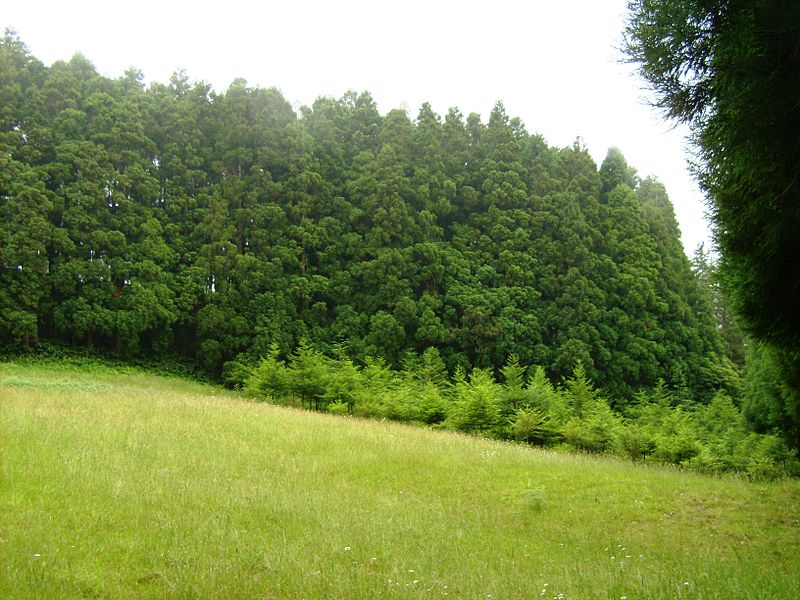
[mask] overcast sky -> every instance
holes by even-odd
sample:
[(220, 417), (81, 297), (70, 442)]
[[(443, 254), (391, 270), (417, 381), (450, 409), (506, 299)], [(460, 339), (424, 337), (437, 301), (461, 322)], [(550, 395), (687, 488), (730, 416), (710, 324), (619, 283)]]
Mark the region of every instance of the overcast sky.
[(287, 0), (280, 2), (139, 0), (127, 3), (113, 1), (6, 1), (0, 25), (16, 30), (34, 55), (48, 65), (81, 52), (105, 75), (118, 78), (130, 66), (143, 70), (146, 81), (167, 81), (174, 71), (183, 67), (191, 79), (207, 81), (223, 92), (235, 77), (244, 77), (251, 86), (277, 87), (297, 108), (321, 95), (339, 97), (349, 89), (370, 91), (382, 112), (405, 107), (413, 119), (425, 100), (442, 116), (454, 105), (464, 113), (479, 112), (486, 118), (497, 99), (504, 102), (508, 115), (521, 117), (529, 131), (541, 133), (551, 146), (567, 146), (580, 136), (599, 165), (610, 146), (617, 146), (642, 176), (654, 175), (664, 182), (675, 208), (688, 254), (709, 237), (702, 194), (688, 172), (685, 132), (662, 121), (659, 113), (647, 105), (647, 93), (618, 50), (624, 22), (626, 0), (427, 1)]

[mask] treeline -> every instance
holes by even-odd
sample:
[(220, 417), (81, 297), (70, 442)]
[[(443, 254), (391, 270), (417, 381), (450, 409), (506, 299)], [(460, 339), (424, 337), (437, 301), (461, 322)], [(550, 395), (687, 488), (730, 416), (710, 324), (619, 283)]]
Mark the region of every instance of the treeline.
[(452, 108), (442, 119), (425, 104), (413, 121), (400, 109), (381, 116), (369, 94), (347, 93), (340, 99), (321, 98), (297, 114), (276, 89), (251, 88), (238, 79), (222, 94), (177, 72), (168, 84), (143, 85), (141, 73), (131, 70), (119, 79), (103, 78), (83, 56), (44, 67), (14, 34), (6, 32), (0, 50), (0, 343), (25, 348), (45, 339), (114, 352), (121, 356), (179, 356), (196, 361), (207, 372), (219, 378), (226, 364), (253, 363), (276, 343), (287, 354), (305, 337), (330, 356), (338, 343), (360, 365), (374, 356), (399, 369), (404, 354), (436, 347), (449, 373), (479, 368), (497, 372), (512, 353), (523, 363), (540, 365), (553, 382), (568, 376), (577, 363), (622, 406), (635, 400), (637, 391), (662, 381), (682, 399), (709, 402), (720, 389), (735, 390), (737, 375), (725, 353), (709, 303), (682, 249), (673, 210), (661, 183), (639, 178), (618, 150), (611, 150), (599, 170), (582, 144), (553, 149), (496, 104), (487, 122)]
[(769, 479), (789, 475), (800, 475), (800, 462), (777, 435), (753, 433), (729, 395), (718, 391), (707, 405), (680, 402), (660, 380), (653, 390), (639, 392), (633, 403), (621, 412), (612, 411), (610, 399), (593, 385), (580, 361), (572, 374), (558, 386), (553, 385), (541, 367), (529, 369), (512, 356), (502, 367), (499, 384), (491, 371), (475, 367), (469, 374), (459, 368), (451, 379), (439, 352), (432, 347), (419, 355), (407, 353), (401, 370), (390, 369), (381, 359), (368, 360), (364, 366), (357, 366), (339, 349), (338, 358), (325, 357), (304, 339), (285, 362), (276, 343), (256, 367), (241, 369), (236, 373), (246, 394), (278, 404), (321, 410), (340, 415), (394, 420), (547, 447), (556, 447), (595, 453), (612, 453), (636, 460), (678, 465), (712, 473), (737, 472), (755, 479)]

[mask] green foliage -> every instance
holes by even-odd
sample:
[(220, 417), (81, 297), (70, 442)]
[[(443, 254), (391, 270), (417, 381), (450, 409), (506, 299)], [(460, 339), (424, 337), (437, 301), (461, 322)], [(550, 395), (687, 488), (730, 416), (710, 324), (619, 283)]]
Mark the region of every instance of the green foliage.
[(342, 358), (332, 363), (328, 363), (328, 371), (327, 378), (324, 382), (324, 391), (322, 396), (325, 403), (340, 405), (346, 406), (350, 412), (356, 400), (356, 395), (362, 383), (362, 379), (358, 370), (352, 362), (346, 358)]
[[(300, 399), (303, 406), (307, 402), (310, 408), (321, 409), (328, 403), (327, 394), (331, 381), (331, 366), (329, 360), (313, 347), (307, 339), (303, 338), (293, 354), (289, 355), (289, 362), (287, 372), (287, 389), (288, 393)], [(334, 396), (334, 401), (341, 401), (341, 397)], [(342, 393), (337, 389), (333, 388), (335, 393)]]
[(640, 446), (642, 456), (646, 456), (658, 461), (674, 464), (686, 464), (701, 452), (699, 426), (693, 416), (680, 406), (673, 406), (674, 402), (673, 394), (669, 391), (663, 381), (649, 393), (643, 392), (639, 394), (638, 401), (627, 413), (633, 426), (631, 435), (625, 434), (620, 446), (624, 453), (631, 454)]
[(457, 430), (477, 434), (489, 435), (494, 433), (497, 427), (501, 425), (501, 417), (500, 404), (502, 396), (502, 391), (488, 371), (481, 369), (475, 369), (471, 372), (468, 380), (455, 384), (453, 405), (447, 420), (447, 425)]
[(710, 304), (729, 358), (736, 365), (743, 366), (746, 358), (747, 344), (745, 337), (737, 323), (730, 307), (730, 303), (723, 289), (717, 263), (701, 243), (696, 250), (692, 258), (692, 268), (698, 279), (703, 293)]
[(592, 414), (595, 410), (596, 406), (605, 401), (600, 398), (598, 391), (594, 389), (591, 381), (589, 380), (582, 362), (578, 361), (575, 367), (572, 375), (565, 383), (565, 392), (568, 404), (573, 415), (580, 419)]
[(742, 410), (747, 423), (756, 431), (762, 433), (775, 432), (780, 434), (790, 446), (796, 447), (795, 443), (800, 437), (800, 387), (792, 385), (787, 378), (793, 367), (793, 355), (785, 355), (766, 345), (754, 345), (749, 351), (745, 370)]
[(505, 417), (514, 413), (528, 404), (529, 400), (529, 395), (525, 389), (526, 369), (520, 365), (517, 355), (511, 355), (507, 360), (501, 371), (503, 382), (501, 406), (501, 411)]
[[(559, 150), (531, 133), (498, 102), (486, 122), (453, 109), (442, 119), (425, 104), (414, 122), (401, 110), (381, 115), (368, 92), (320, 99), (296, 113), (277, 90), (250, 87), (241, 79), (222, 92), (177, 72), (168, 83), (145, 86), (136, 71), (117, 79), (105, 78), (82, 56), (45, 67), (9, 32), (0, 43), (0, 344), (8, 352), (34, 352), (55, 342), (93, 354), (174, 366), (244, 388), (256, 398), (314, 408), (427, 424), (547, 445), (563, 443), (575, 448), (713, 466), (723, 452), (739, 453), (778, 431), (792, 445), (798, 438), (798, 402), (791, 383), (798, 354), (782, 351), (750, 365), (743, 404), (745, 428), (708, 429), (696, 405), (722, 406), (713, 398), (721, 389), (738, 403), (739, 393), (730, 336), (720, 337), (720, 307), (683, 252), (671, 203), (658, 180), (640, 178), (618, 150), (611, 149), (599, 169), (580, 142)], [(747, 470), (746, 459), (722, 459), (720, 469)], [(637, 390), (655, 390), (653, 399), (642, 400)], [(782, 461), (770, 450), (764, 460)]]
[(665, 428), (661, 432), (655, 434), (655, 448), (652, 456), (657, 460), (670, 464), (683, 465), (688, 464), (690, 460), (699, 455), (702, 449), (699, 443), (696, 430), (687, 416), (677, 409), (675, 413), (661, 425)]
[[(169, 82), (144, 85), (135, 71), (113, 80), (100, 75), (83, 56), (45, 68), (12, 33), (0, 42), (2, 107), (0, 125), (0, 345), (19, 350), (45, 339), (125, 357), (179, 358), (196, 362), (208, 376), (239, 386), (249, 379), (253, 357), (269, 357), (273, 342), (286, 351), (305, 341), (306, 350), (288, 359), (286, 385), (275, 383), (274, 394), (315, 407), (336, 401), (366, 411), (369, 384), (353, 381), (353, 367), (333, 368), (308, 348), (328, 357), (338, 343), (355, 366), (377, 357), (393, 368), (404, 367), (414, 381), (433, 384), (442, 398), (451, 393), (444, 373), (478, 368), (507, 373), (498, 403), (503, 428), (533, 397), (512, 363), (540, 365), (555, 382), (568, 376), (579, 359), (590, 377), (622, 406), (660, 378), (705, 402), (717, 391), (722, 348), (706, 308), (696, 302), (696, 282), (684, 256), (668, 197), (658, 182), (640, 179), (614, 148), (599, 169), (583, 145), (552, 149), (497, 103), (485, 124), (477, 113), (465, 117), (455, 108), (442, 119), (424, 104), (414, 122), (398, 109), (382, 116), (368, 92), (320, 99), (296, 113), (276, 89), (254, 88), (237, 79), (223, 92), (176, 72)], [(443, 414), (434, 393), (430, 411), (407, 417), (435, 423)], [(565, 414), (547, 416), (562, 425)]]
[(572, 412), (567, 395), (555, 389), (552, 384), (547, 378), (543, 368), (538, 366), (534, 371), (534, 376), (530, 379), (526, 391), (530, 407), (539, 412), (558, 425), (563, 425), (571, 416)]
[(622, 428), (619, 432), (615, 441), (615, 451), (625, 456), (634, 460), (642, 460), (653, 453), (656, 446), (656, 442), (652, 433), (647, 428), (635, 423), (631, 423)]
[(619, 427), (618, 418), (606, 404), (598, 403), (589, 414), (582, 418), (574, 417), (565, 423), (562, 429), (565, 442), (575, 449), (592, 452), (603, 452), (611, 449), (615, 442)]
[(369, 359), (362, 367), (349, 359), (339, 346), (338, 359), (327, 358), (305, 342), (291, 354), (288, 366), (281, 359), (277, 343), (272, 344), (270, 354), (248, 371), (243, 390), (250, 395), (276, 403), (298, 404), (340, 415), (352, 415), (448, 428), (488, 437), (513, 440), (539, 446), (555, 446), (591, 453), (615, 453), (631, 459), (675, 464), (710, 472), (738, 472), (757, 479), (770, 479), (800, 473), (798, 457), (777, 435), (750, 431), (744, 414), (728, 395), (719, 391), (707, 405), (683, 404), (662, 379), (651, 390), (641, 390), (621, 415), (613, 410), (603, 391), (595, 387), (579, 362), (572, 376), (558, 389), (551, 384), (541, 367), (532, 369), (533, 377), (524, 385), (523, 375), (528, 369), (512, 356), (503, 369), (504, 384), (498, 384), (488, 370), (456, 371), (451, 383), (442, 371), (438, 351), (427, 349), (421, 357), (407, 352), (402, 373), (389, 368), (381, 359)]
[(277, 342), (273, 342), (267, 357), (263, 358), (244, 381), (243, 390), (249, 395), (275, 402), (281, 402), (289, 391), (289, 372), (284, 362), (280, 358), (280, 350)]
[(510, 432), (513, 439), (535, 445), (548, 446), (556, 444), (563, 439), (564, 435), (561, 430), (552, 426), (548, 417), (544, 415), (534, 408), (520, 408), (514, 414)]
[[(743, 329), (757, 341), (771, 346), (786, 360), (780, 370), (782, 381), (796, 396), (800, 387), (800, 274), (800, 239), (796, 233), (800, 228), (800, 183), (797, 160), (800, 136), (800, 111), (796, 102), (800, 94), (800, 58), (797, 52), (800, 4), (792, 0), (755, 0), (732, 2), (725, 0), (632, 0), (629, 5), (625, 50), (656, 94), (655, 102), (671, 118), (689, 125), (697, 151), (699, 180), (709, 196), (717, 246), (720, 251), (719, 280)], [(791, 425), (782, 432), (800, 449), (798, 430)]]

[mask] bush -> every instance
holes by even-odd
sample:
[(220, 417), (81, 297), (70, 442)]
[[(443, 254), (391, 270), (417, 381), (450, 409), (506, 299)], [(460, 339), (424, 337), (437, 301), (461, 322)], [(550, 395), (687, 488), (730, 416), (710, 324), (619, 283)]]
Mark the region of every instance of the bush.
[(701, 453), (702, 448), (698, 441), (695, 433), (689, 426), (681, 424), (673, 431), (656, 436), (656, 446), (652, 456), (657, 460), (667, 463), (679, 465), (687, 463), (692, 459)]
[(555, 428), (551, 426), (548, 419), (535, 409), (530, 408), (528, 409), (518, 409), (514, 416), (511, 428), (511, 435), (515, 440), (542, 446), (548, 446), (557, 443), (563, 439), (563, 434)]
[(222, 378), (225, 385), (230, 388), (237, 389), (242, 389), (252, 374), (255, 368), (252, 364), (248, 364), (244, 358), (226, 362), (223, 366)]
[(615, 451), (618, 453), (634, 460), (642, 460), (649, 455), (655, 450), (656, 444), (652, 436), (644, 428), (634, 424), (624, 426), (620, 429), (616, 438)]
[(408, 386), (402, 386), (388, 391), (381, 395), (380, 403), (381, 405), (381, 416), (388, 419), (404, 422), (422, 422), (422, 416), (417, 397), (412, 388)]
[(506, 417), (513, 416), (516, 411), (529, 405), (529, 395), (525, 387), (525, 376), (526, 368), (520, 365), (517, 356), (513, 355), (508, 358), (506, 363), (501, 370), (504, 382), (501, 389), (500, 404), (501, 414)]
[(290, 357), (287, 380), (289, 393), (300, 398), (302, 403), (308, 402), (309, 408), (324, 409), (327, 403), (325, 394), (331, 383), (331, 370), (328, 359), (312, 346), (308, 340), (302, 339), (298, 347)]
[(358, 391), (363, 385), (363, 379), (360, 372), (356, 367), (349, 359), (343, 358), (328, 365), (327, 374), (327, 379), (324, 384), (325, 388), (322, 396), (325, 404), (344, 404), (348, 409), (348, 413), (351, 412), (356, 401), (356, 396)]
[(562, 431), (564, 436), (564, 441), (575, 449), (590, 452), (603, 452), (611, 446), (613, 439), (613, 430), (605, 429), (600, 423), (587, 419), (582, 419), (575, 417), (567, 422), (563, 427)]
[(527, 398), (526, 402), (528, 406), (535, 409), (548, 419), (554, 427), (565, 424), (571, 416), (571, 410), (566, 396), (554, 388), (547, 378), (543, 368), (537, 367), (526, 389)]
[(640, 392), (625, 412), (629, 421), (624, 425), (600, 390), (595, 389), (580, 364), (562, 389), (555, 389), (539, 367), (527, 385), (523, 384), (525, 370), (512, 358), (503, 369), (504, 385), (497, 384), (489, 371), (475, 368), (468, 377), (462, 368), (456, 370), (453, 384), (446, 382), (442, 360), (435, 349), (428, 349), (422, 357), (407, 356), (402, 374), (389, 368), (382, 360), (367, 359), (361, 369), (341, 353), (337, 360), (327, 358), (303, 340), (286, 365), (281, 359), (277, 344), (271, 345), (269, 355), (252, 368), (242, 361), (231, 362), (227, 368), (230, 377), (244, 379), (244, 391), (256, 397), (276, 402), (300, 396), (308, 406), (335, 414), (378, 418), (443, 427), (480, 435), (510, 439), (546, 447), (562, 442), (577, 450), (598, 453), (612, 451), (635, 460), (648, 460), (687, 466), (710, 472), (738, 471), (754, 479), (771, 479), (788, 475), (800, 475), (800, 461), (778, 436), (748, 432), (740, 411), (729, 397), (719, 392), (708, 405), (689, 410), (673, 404), (673, 398), (663, 381), (653, 390)]
[(492, 435), (500, 424), (500, 414), (501, 390), (487, 371), (477, 368), (472, 371), (468, 382), (461, 382), (456, 384), (456, 398), (447, 420), (449, 426), (460, 431)]
[(427, 383), (417, 387), (414, 391), (418, 399), (421, 421), (427, 424), (438, 424), (444, 422), (447, 418), (449, 406), (438, 386), (431, 383)]
[(243, 390), (248, 394), (260, 399), (275, 402), (280, 402), (285, 398), (289, 390), (289, 374), (285, 363), (279, 359), (279, 349), (277, 343), (273, 343), (268, 356), (262, 359), (245, 380)]

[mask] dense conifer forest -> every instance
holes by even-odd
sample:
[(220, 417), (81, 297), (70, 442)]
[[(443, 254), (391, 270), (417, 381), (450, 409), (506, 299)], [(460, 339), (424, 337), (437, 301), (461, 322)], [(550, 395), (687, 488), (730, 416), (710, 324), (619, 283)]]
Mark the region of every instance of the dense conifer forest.
[(237, 79), (222, 93), (177, 71), (168, 83), (144, 85), (142, 73), (132, 69), (117, 79), (101, 76), (82, 55), (47, 67), (31, 55), (17, 35), (6, 32), (0, 50), (0, 344), (16, 350), (51, 341), (125, 356), (190, 359), (212, 377), (258, 386), (256, 366), (304, 356), (327, 356), (347, 365), (413, 370), (432, 360), (441, 376), (469, 386), (463, 374), (501, 380), (510, 365), (535, 366), (540, 388), (578, 381), (601, 389), (616, 411), (633, 410), (651, 392), (671, 405), (707, 405), (722, 392), (738, 403), (743, 394), (738, 370), (745, 351), (740, 339), (732, 343), (708, 278), (709, 263), (686, 258), (670, 200), (659, 180), (641, 177), (613, 147), (599, 168), (579, 140), (567, 148), (553, 148), (496, 103), (487, 121), (454, 108), (442, 117), (425, 104), (415, 116), (398, 109), (381, 115), (369, 93), (348, 92), (340, 98), (323, 97), (296, 112), (278, 90), (251, 87)]

